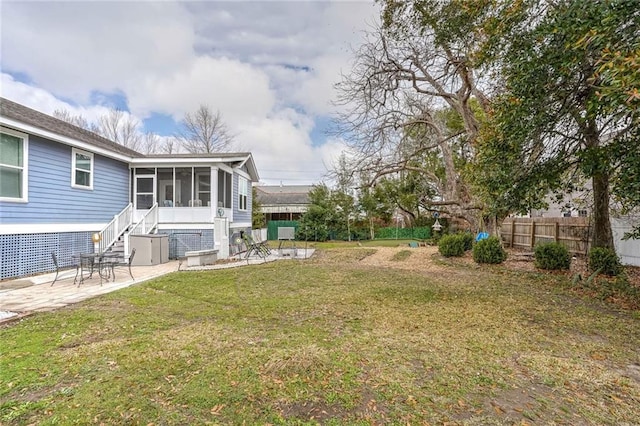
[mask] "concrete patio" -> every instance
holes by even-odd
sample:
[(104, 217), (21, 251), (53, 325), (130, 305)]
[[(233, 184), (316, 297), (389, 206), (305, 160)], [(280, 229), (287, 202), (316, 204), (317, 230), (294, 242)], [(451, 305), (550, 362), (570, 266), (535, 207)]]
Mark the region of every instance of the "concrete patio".
[(51, 285), (56, 273), (45, 274), (0, 282), (0, 324), (21, 318), (34, 312), (55, 310), (62, 307), (150, 280), (172, 272), (183, 271), (224, 269), (270, 262), (278, 260), (297, 259), (303, 260), (313, 255), (314, 249), (281, 250), (272, 250), (270, 255), (264, 258), (256, 256), (245, 258), (241, 255), (224, 263), (197, 267), (186, 267), (186, 262), (182, 263), (176, 260), (161, 265), (145, 266), (132, 266), (132, 272), (134, 277), (133, 281), (126, 270), (118, 271), (115, 281), (101, 281), (97, 274), (80, 284), (74, 283), (75, 269), (62, 271), (55, 284)]

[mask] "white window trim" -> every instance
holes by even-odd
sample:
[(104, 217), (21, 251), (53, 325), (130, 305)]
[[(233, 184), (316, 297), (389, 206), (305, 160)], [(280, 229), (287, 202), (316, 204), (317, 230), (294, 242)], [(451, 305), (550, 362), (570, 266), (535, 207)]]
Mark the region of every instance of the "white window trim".
[[(248, 180), (241, 176), (239, 176), (238, 189), (238, 211), (248, 211)], [(242, 196), (246, 197), (245, 198), (245, 204), (243, 209), (242, 207)], [(244, 187), (242, 186), (244, 182)], [(242, 192), (244, 188), (244, 193)]]
[(28, 202), (28, 179), (29, 175), (28, 170), (28, 148), (29, 144), (28, 135), (24, 133), (15, 131), (4, 127), (0, 127), (0, 132), (8, 134), (23, 139), (23, 154), (22, 177), (22, 198), (4, 197), (0, 197), (0, 201), (7, 202), (24, 203)]
[[(71, 187), (73, 188), (89, 190), (93, 190), (94, 172), (94, 154), (92, 153), (74, 148), (72, 148), (71, 163)], [(85, 186), (76, 184), (75, 180), (76, 170), (76, 154), (79, 154), (87, 156), (90, 158), (90, 186)], [(86, 173), (86, 170), (80, 170)]]

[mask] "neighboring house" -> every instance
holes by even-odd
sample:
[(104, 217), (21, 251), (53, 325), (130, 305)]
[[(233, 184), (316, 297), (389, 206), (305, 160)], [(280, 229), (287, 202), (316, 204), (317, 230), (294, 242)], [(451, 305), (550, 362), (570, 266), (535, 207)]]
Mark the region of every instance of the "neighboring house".
[[(120, 243), (128, 256), (128, 235), (150, 233), (169, 233), (170, 257), (183, 256), (185, 251), (212, 248), (218, 249), (221, 259), (229, 255), (229, 242), (242, 232), (251, 228), (251, 183), (259, 180), (251, 153), (189, 154), (145, 156), (90, 132), (8, 100), (0, 98), (0, 279), (54, 270), (51, 253), (55, 251), (63, 267), (70, 264), (72, 253), (102, 251)], [(91, 237), (99, 233), (101, 242), (94, 244)]]
[(281, 185), (277, 186), (256, 186), (257, 198), (261, 205), (261, 210), (265, 215), (267, 223), (271, 221), (275, 221), (286, 220), (290, 221), (297, 220), (306, 212), (310, 204), (309, 197), (309, 193), (314, 187), (310, 185), (294, 185), (286, 186)]
[(562, 195), (560, 198), (554, 194), (550, 194), (546, 196), (545, 200), (548, 205), (547, 209), (532, 209), (528, 217), (587, 217), (591, 214), (591, 209), (589, 205), (591, 198), (591, 182), (588, 180), (584, 190), (576, 191)]
[[(590, 204), (592, 196), (591, 190), (592, 186), (591, 181), (587, 180), (583, 190), (565, 194), (559, 198), (551, 194), (546, 196), (546, 201), (548, 204), (548, 209), (532, 209), (528, 217), (534, 218), (539, 217), (551, 218), (558, 217), (590, 217), (592, 213)], [(615, 212), (615, 206), (612, 201), (610, 216), (614, 243), (616, 251), (623, 264), (629, 265), (640, 266), (640, 240), (623, 240), (625, 233), (630, 232), (636, 224), (640, 223), (640, 217), (632, 215), (619, 216)]]
[(307, 211), (310, 204), (309, 197), (309, 193), (314, 187), (310, 185), (279, 185), (277, 186), (256, 186), (256, 195), (259, 202), (261, 212), (265, 215), (265, 219), (267, 231), (267, 238), (273, 240), (279, 238), (280, 227), (293, 227), (297, 229), (298, 221), (303, 214)]

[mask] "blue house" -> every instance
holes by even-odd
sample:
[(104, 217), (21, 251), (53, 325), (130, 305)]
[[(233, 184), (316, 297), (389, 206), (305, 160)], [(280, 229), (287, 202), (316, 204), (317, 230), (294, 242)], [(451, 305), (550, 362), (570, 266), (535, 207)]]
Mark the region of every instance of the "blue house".
[(61, 266), (71, 265), (71, 255), (82, 252), (105, 251), (119, 244), (128, 256), (130, 235), (156, 233), (169, 234), (169, 257), (176, 258), (191, 250), (218, 249), (218, 258), (224, 258), (234, 251), (234, 243), (240, 233), (251, 229), (252, 182), (258, 182), (258, 174), (251, 153), (144, 155), (85, 130), (6, 99), (0, 97), (0, 279), (22, 276), (54, 270), (51, 252), (57, 253)]

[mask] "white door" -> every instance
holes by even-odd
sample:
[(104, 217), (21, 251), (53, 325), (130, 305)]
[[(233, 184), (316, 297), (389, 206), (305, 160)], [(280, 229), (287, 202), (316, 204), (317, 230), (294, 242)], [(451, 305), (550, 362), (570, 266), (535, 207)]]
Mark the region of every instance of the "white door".
[(139, 210), (148, 210), (156, 203), (155, 188), (155, 175), (145, 175), (143, 176), (136, 176), (135, 179), (134, 194), (135, 192), (134, 201), (134, 209)]

